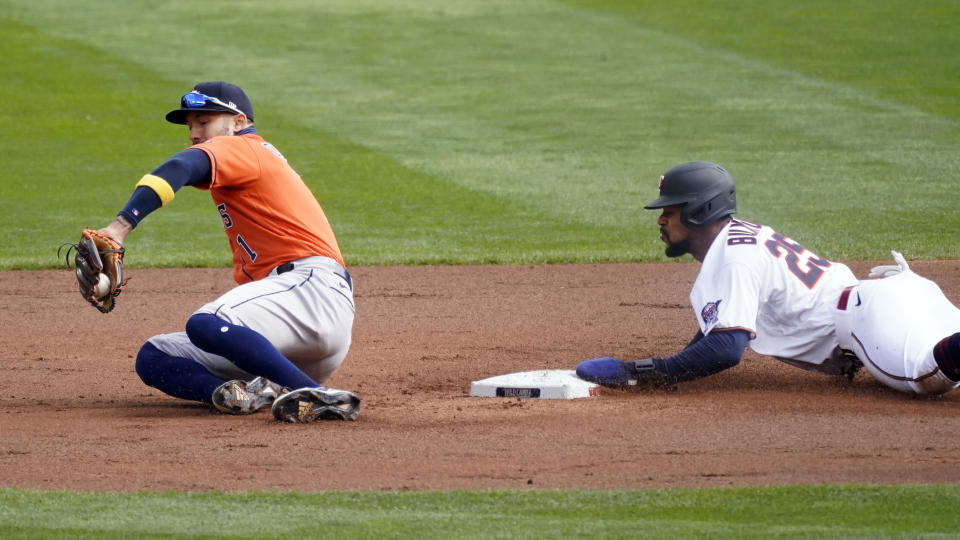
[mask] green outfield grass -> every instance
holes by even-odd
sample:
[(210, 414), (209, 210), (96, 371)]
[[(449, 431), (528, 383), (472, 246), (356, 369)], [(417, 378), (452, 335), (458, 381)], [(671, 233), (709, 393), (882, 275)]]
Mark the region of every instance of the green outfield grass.
[[(187, 143), (183, 128), (164, 123), (162, 116), (195, 81), (224, 78), (240, 83), (252, 96), (260, 132), (282, 149), (324, 204), (349, 264), (504, 263), (662, 260), (653, 213), (640, 208), (656, 195), (656, 177), (675, 163), (701, 158), (722, 163), (738, 178), (741, 217), (765, 222), (833, 259), (878, 259), (895, 247), (911, 258), (954, 258), (960, 254), (960, 194), (956, 190), (960, 133), (960, 4), (951, 1), (803, 2), (684, 1), (680, 2), (489, 0), (204, 2), (202, 14), (180, 3), (94, 1), (77, 10), (68, 0), (0, 0), (0, 52), (5, 57), (0, 140), (5, 156), (0, 196), (0, 268), (42, 268), (56, 264), (53, 247), (76, 236), (80, 226), (103, 226), (125, 202), (138, 178)], [(229, 254), (208, 194), (187, 188), (128, 239), (128, 266), (227, 266)]]
[(4, 538), (336, 538), (341, 539), (402, 538), (673, 538), (955, 538), (960, 528), (960, 489), (956, 486), (811, 486), (805, 487), (686, 489), (635, 491), (525, 491), (362, 493), (357, 492), (276, 494), (260, 492), (232, 493), (79, 493), (0, 490), (0, 526)]
[[(655, 197), (657, 176), (678, 162), (699, 159), (721, 162), (737, 177), (741, 217), (767, 223), (832, 259), (882, 259), (894, 247), (910, 258), (960, 257), (960, 165), (960, 4), (954, 1), (772, 1), (312, 0), (165, 2), (132, 1), (0, 0), (0, 123), (0, 269), (54, 268), (59, 243), (76, 240), (82, 227), (105, 225), (125, 202), (138, 178), (187, 144), (184, 128), (166, 124), (161, 117), (194, 82), (223, 78), (241, 84), (253, 98), (259, 131), (282, 150), (324, 204), (349, 265), (663, 261), (654, 218), (642, 205)], [(0, 537), (179, 538), (274, 536), (373, 537), (953, 537), (960, 531), (958, 486), (822, 486), (613, 492), (345, 493), (313, 494), (97, 494), (0, 490)], [(229, 252), (207, 193), (187, 188), (128, 238), (127, 267), (228, 266)]]

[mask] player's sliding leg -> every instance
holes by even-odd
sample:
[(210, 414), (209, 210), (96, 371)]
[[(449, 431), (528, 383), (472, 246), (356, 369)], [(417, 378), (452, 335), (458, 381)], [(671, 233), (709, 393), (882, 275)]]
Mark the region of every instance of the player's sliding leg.
[(946, 377), (955, 382), (960, 382), (960, 331), (943, 339), (934, 346), (933, 354), (937, 364), (940, 369)]
[(144, 383), (174, 397), (207, 403), (212, 403), (212, 395), (215, 389), (227, 381), (212, 374), (202, 365), (191, 359), (165, 353), (149, 341), (142, 346), (137, 356), (135, 368), (138, 375)]
[(214, 315), (207, 313), (197, 313), (189, 318), (186, 325), (186, 332), (192, 343), (206, 352), (224, 357), (246, 372), (264, 377), (282, 386), (289, 388), (316, 387), (320, 385), (282, 354), (272, 343), (259, 333), (248, 328), (230, 323)]
[[(274, 417), (281, 421), (305, 423), (321, 420), (354, 420), (359, 412), (359, 399), (351, 392), (322, 387), (288, 359), (265, 337), (252, 329), (232, 324), (209, 313), (200, 313), (192, 315), (186, 326), (186, 333), (194, 345), (208, 353), (225, 357), (244, 371), (261, 375), (254, 381), (239, 389), (242, 397), (249, 386), (264, 377), (286, 388), (266, 387), (265, 392), (258, 395), (260, 400), (254, 402), (252, 410), (247, 410), (247, 402), (242, 402), (232, 407), (216, 407), (222, 411), (240, 415), (255, 411), (270, 399)], [(244, 385), (244, 381), (232, 381), (227, 384), (226, 392), (236, 394), (232, 385)], [(214, 405), (218, 405), (218, 396), (214, 394)]]
[(234, 379), (226, 380), (213, 374), (203, 365), (192, 359), (166, 353), (149, 341), (143, 345), (136, 359), (136, 371), (144, 383), (174, 397), (211, 404), (220, 411), (229, 414), (250, 414), (273, 404), (277, 397), (288, 390), (262, 377), (256, 377), (249, 380)]

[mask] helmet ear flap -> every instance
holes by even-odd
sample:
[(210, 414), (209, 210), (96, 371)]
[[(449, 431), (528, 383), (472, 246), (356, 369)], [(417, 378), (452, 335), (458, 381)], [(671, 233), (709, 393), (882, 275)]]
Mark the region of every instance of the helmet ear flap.
[(700, 228), (704, 226), (704, 217), (709, 214), (712, 206), (712, 201), (708, 201), (708, 202), (694, 208), (691, 204), (684, 205), (681, 215), (682, 221), (688, 228)]
[(684, 205), (681, 215), (681, 221), (689, 228), (696, 229), (705, 227), (736, 212), (736, 201), (735, 194), (732, 185), (729, 190), (725, 190), (717, 194), (704, 202), (699, 204), (695, 201)]

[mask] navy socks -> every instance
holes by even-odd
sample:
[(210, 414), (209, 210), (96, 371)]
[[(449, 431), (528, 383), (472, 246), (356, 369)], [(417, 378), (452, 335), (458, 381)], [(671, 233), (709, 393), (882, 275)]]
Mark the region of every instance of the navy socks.
[(187, 321), (186, 330), (189, 339), (202, 350), (225, 357), (242, 369), (257, 376), (262, 376), (282, 386), (293, 389), (319, 385), (282, 354), (261, 334), (248, 328), (232, 324), (211, 314), (203, 313), (191, 316)]

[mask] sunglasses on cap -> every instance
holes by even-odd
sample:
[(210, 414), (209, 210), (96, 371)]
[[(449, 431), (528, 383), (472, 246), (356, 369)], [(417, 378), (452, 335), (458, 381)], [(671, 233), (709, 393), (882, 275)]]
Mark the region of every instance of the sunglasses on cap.
[(191, 109), (202, 108), (208, 104), (212, 104), (223, 107), (237, 114), (244, 114), (236, 107), (226, 103), (215, 97), (206, 95), (196, 91), (192, 91), (182, 96), (181, 101), (185, 108)]

